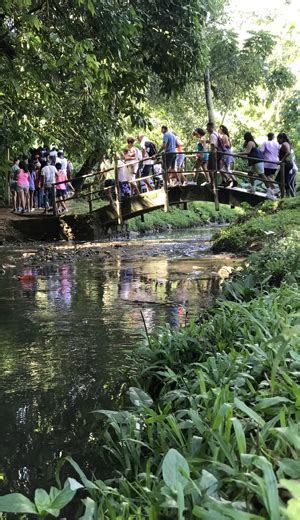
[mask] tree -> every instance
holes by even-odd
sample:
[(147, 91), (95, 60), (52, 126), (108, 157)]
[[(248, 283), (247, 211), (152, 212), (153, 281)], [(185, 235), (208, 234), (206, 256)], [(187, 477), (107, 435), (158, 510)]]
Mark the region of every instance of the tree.
[(34, 0), (5, 0), (0, 12), (1, 20), (0, 42), (3, 51), (0, 64), (2, 74), (1, 93), (6, 109), (2, 122), (6, 129), (1, 146), (28, 147), (35, 137), (48, 142), (60, 142), (70, 152), (85, 160), (79, 174), (86, 173), (113, 145), (114, 136), (120, 134), (127, 118), (140, 126), (148, 125), (143, 110), (150, 78), (156, 77), (160, 90), (165, 92), (178, 91), (200, 70), (203, 64), (201, 49), (207, 4), (206, 0), (187, 0), (180, 2), (169, 0), (163, 3), (156, 0), (146, 4), (140, 0), (130, 2), (113, 0), (108, 3), (104, 0), (55, 0), (50, 4)]

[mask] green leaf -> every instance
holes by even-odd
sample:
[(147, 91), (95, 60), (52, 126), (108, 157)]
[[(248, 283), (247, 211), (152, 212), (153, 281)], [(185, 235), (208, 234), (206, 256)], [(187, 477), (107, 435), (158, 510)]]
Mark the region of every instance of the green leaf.
[(43, 489), (36, 489), (34, 499), (36, 507), (39, 513), (43, 513), (41, 512), (47, 511), (47, 509), (50, 505), (50, 498), (47, 492)]
[(84, 515), (79, 518), (79, 520), (93, 520), (97, 505), (92, 499), (88, 497), (81, 502), (85, 505), (85, 511)]
[(234, 398), (234, 403), (237, 408), (248, 416), (254, 421), (262, 427), (265, 425), (265, 421), (253, 410), (247, 406), (247, 405), (237, 398)]
[(218, 486), (218, 481), (216, 477), (211, 473), (205, 470), (202, 470), (202, 474), (199, 482), (199, 486), (202, 492), (204, 492), (209, 496), (214, 496), (216, 493)]
[(93, 482), (89, 480), (79, 466), (72, 458), (72, 457), (67, 456), (66, 459), (71, 465), (72, 466), (79, 476), (85, 488), (90, 490), (91, 489), (97, 490), (98, 488)]
[(26, 497), (19, 493), (14, 493), (6, 495), (0, 497), (0, 512), (17, 513), (28, 513), (38, 515), (38, 512), (34, 504)]
[(281, 481), (280, 479), (280, 485), (286, 489), (290, 492), (292, 496), (298, 500), (300, 500), (300, 482), (293, 480), (282, 479)]
[(265, 520), (263, 517), (236, 509), (231, 506), (232, 505), (222, 504), (221, 502), (209, 500), (207, 508), (196, 506), (193, 509), (193, 514), (196, 518), (200, 518), (203, 520), (229, 520), (227, 519), (236, 520)]
[(262, 410), (279, 404), (291, 402), (290, 400), (284, 397), (282, 397), (276, 396), (278, 397), (265, 398), (260, 400), (255, 406), (256, 410)]
[(286, 458), (285, 458), (280, 461), (279, 465), (283, 472), (290, 477), (296, 479), (300, 479), (300, 461)]
[(263, 477), (264, 488), (261, 489), (261, 495), (263, 499), (270, 518), (270, 520), (280, 520), (280, 513), (278, 491), (276, 478), (271, 464), (265, 457), (246, 454), (241, 456), (241, 461), (246, 465), (252, 464), (263, 471)]
[(281, 509), (285, 515), (288, 519), (289, 520), (299, 520), (300, 516), (300, 501), (296, 499), (292, 499), (288, 501), (288, 506), (286, 510)]
[(233, 418), (232, 421), (234, 428), (236, 438), (240, 455), (246, 453), (246, 441), (245, 436), (241, 422), (237, 418)]
[(152, 399), (149, 395), (139, 388), (134, 387), (130, 387), (129, 390), (129, 397), (133, 405), (138, 407), (143, 406), (150, 406), (154, 403)]
[(164, 458), (162, 466), (163, 479), (166, 485), (173, 488), (179, 483), (184, 487), (188, 482), (188, 478), (184, 474), (189, 476), (190, 472), (188, 464), (185, 458), (176, 450), (172, 448), (167, 453)]
[(88, 0), (87, 4), (88, 6), (89, 11), (90, 11), (93, 16), (95, 15), (95, 10), (94, 5), (92, 0)]

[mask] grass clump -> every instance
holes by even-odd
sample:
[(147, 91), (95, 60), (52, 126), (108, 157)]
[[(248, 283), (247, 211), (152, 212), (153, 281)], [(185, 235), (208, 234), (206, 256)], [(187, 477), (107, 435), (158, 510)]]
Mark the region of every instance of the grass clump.
[(212, 223), (217, 223), (221, 224), (225, 223), (234, 222), (243, 211), (241, 208), (232, 209), (224, 205), (220, 205), (220, 211), (216, 212), (213, 203), (199, 202), (193, 202), (188, 205), (187, 210), (173, 206), (170, 207), (170, 211), (166, 213), (162, 210), (158, 210), (148, 213), (144, 217), (144, 222), (138, 217), (128, 220), (128, 226), (130, 231), (138, 232), (142, 233), (147, 232), (155, 232), (164, 231), (170, 229), (187, 229), (193, 227), (205, 225)]
[(247, 211), (233, 225), (221, 230), (216, 234), (214, 242), (213, 249), (216, 252), (226, 251), (240, 253), (247, 252), (251, 247), (256, 248), (260, 248), (270, 242), (275, 235), (278, 239), (289, 235), (293, 229), (299, 229), (300, 225), (300, 194), (295, 198), (265, 203), (264, 205)]

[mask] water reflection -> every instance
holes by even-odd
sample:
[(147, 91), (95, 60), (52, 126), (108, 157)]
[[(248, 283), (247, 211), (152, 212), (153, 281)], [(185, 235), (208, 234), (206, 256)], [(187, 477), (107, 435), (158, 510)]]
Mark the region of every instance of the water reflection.
[(140, 340), (140, 331), (143, 326), (141, 310), (149, 333), (157, 326), (169, 323), (175, 328), (184, 325), (189, 316), (196, 316), (218, 291), (219, 285), (218, 269), (224, 264), (224, 259), (217, 260), (212, 257), (190, 257), (183, 246), (181, 253), (178, 249), (170, 254), (152, 257), (147, 250), (132, 259), (121, 255), (103, 265), (99, 258), (81, 260), (77, 264), (20, 269), (19, 278), (7, 276), (1, 278), (0, 312), (2, 317), (0, 328), (1, 347), (0, 352), (0, 376), (1, 390), (0, 413), (0, 472), (6, 475), (0, 486), (2, 492), (14, 489), (28, 490), (47, 483), (52, 477), (53, 465), (60, 452), (71, 453), (78, 459), (87, 459), (91, 470), (100, 462), (94, 455), (89, 457), (93, 444), (91, 433), (96, 427), (90, 411), (96, 406), (106, 408), (114, 407), (115, 394), (120, 381), (126, 378), (131, 365), (126, 356), (127, 351), (135, 348)]

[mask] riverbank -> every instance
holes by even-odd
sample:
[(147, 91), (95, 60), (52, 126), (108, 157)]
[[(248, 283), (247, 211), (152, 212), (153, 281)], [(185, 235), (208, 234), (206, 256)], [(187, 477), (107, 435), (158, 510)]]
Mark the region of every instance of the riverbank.
[(133, 232), (141, 234), (146, 232), (157, 233), (168, 230), (187, 229), (194, 227), (215, 224), (224, 224), (233, 222), (244, 213), (243, 208), (231, 208), (225, 205), (220, 205), (220, 210), (216, 211), (213, 203), (207, 202), (192, 202), (188, 204), (186, 211), (184, 209), (171, 206), (169, 212), (165, 213), (162, 209), (154, 212), (146, 214), (143, 222), (139, 216), (128, 221), (128, 226), (129, 232)]
[(88, 480), (72, 459), (68, 459), (81, 485), (69, 479), (60, 493), (65, 496), (65, 505), (73, 499), (77, 487), (82, 486), (81, 495), (74, 499), (80, 509), (83, 497), (87, 518), (162, 519), (201, 518), (205, 520), (298, 519), (299, 501), (297, 480), (300, 476), (299, 453), (300, 449), (299, 410), (299, 360), (300, 260), (298, 206), (298, 198), (277, 204), (273, 203), (245, 215), (239, 223), (221, 231), (215, 243), (218, 248), (225, 237), (232, 250), (245, 251), (260, 249), (248, 257), (245, 263), (224, 286), (223, 294), (209, 310), (204, 311), (199, 321), (176, 331), (164, 327), (150, 337), (145, 330), (145, 345), (133, 359), (137, 372), (124, 405), (124, 411), (95, 411), (95, 417), (106, 421), (103, 435), (97, 440), (115, 470), (110, 481)]

